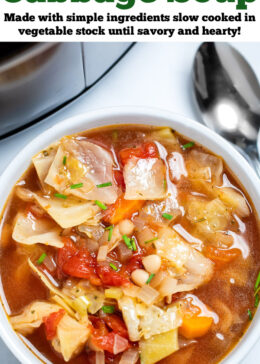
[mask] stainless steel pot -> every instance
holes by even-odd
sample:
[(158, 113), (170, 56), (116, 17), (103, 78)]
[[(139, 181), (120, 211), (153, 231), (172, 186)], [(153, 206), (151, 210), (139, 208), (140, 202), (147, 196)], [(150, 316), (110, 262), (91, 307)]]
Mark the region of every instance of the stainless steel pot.
[(0, 138), (21, 129), (35, 122), (63, 105), (80, 94), (91, 86), (119, 60), (122, 55), (131, 47), (131, 43), (0, 43)]

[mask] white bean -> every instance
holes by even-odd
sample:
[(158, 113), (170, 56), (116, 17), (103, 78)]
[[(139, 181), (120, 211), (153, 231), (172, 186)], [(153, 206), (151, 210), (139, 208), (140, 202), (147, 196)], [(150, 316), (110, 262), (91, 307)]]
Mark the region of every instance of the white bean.
[(155, 273), (158, 272), (161, 266), (161, 259), (158, 255), (154, 254), (153, 255), (149, 255), (143, 258), (142, 261), (143, 264), (147, 272), (151, 273)]
[(124, 219), (126, 220), (122, 220), (119, 224), (119, 230), (122, 235), (129, 235), (133, 233), (134, 229), (134, 225), (132, 221), (128, 219)]
[(135, 284), (139, 285), (137, 286), (141, 286), (145, 285), (149, 277), (149, 275), (145, 270), (141, 269), (137, 269), (132, 272), (131, 277)]

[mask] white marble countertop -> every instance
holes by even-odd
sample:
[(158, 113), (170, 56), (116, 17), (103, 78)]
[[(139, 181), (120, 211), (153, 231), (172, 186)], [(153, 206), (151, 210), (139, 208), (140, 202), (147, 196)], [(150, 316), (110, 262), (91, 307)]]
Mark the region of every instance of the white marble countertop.
[[(200, 120), (191, 94), (191, 69), (194, 55), (199, 43), (139, 43), (114, 67), (110, 73), (91, 89), (76, 100), (52, 116), (24, 131), (0, 142), (0, 173), (19, 152), (19, 150), (40, 133), (65, 118), (94, 109), (115, 106), (130, 105), (151, 106), (164, 109), (177, 113), (183, 114), (194, 119)], [(243, 53), (254, 69), (260, 81), (260, 43), (238, 43), (234, 45)], [(260, 362), (260, 340), (240, 364), (256, 364)], [(19, 363), (0, 340), (0, 364), (13, 364)]]

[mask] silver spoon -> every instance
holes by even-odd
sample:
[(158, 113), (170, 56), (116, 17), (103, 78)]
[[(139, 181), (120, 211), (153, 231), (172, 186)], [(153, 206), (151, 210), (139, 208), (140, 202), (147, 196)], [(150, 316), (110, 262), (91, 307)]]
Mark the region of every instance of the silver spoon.
[(206, 125), (233, 143), (254, 168), (260, 177), (260, 163), (256, 145), (258, 132), (260, 128), (260, 87), (256, 76), (251, 67), (239, 52), (226, 43), (213, 43), (207, 42), (202, 44), (196, 53), (193, 68), (193, 84), (195, 93), (195, 97), (203, 119)]

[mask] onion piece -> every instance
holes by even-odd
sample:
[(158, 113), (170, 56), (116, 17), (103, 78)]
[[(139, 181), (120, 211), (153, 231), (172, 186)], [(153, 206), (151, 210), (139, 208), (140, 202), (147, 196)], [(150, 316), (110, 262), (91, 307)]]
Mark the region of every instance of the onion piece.
[(139, 245), (143, 246), (147, 246), (146, 243), (147, 242), (154, 240), (156, 237), (155, 233), (148, 227), (147, 226), (143, 228), (143, 230), (137, 233), (137, 238)]
[(137, 349), (131, 348), (124, 352), (120, 360), (119, 364), (136, 364), (139, 358), (139, 353)]
[(56, 264), (54, 259), (53, 256), (51, 256), (47, 255), (44, 260), (44, 264), (47, 269), (51, 272), (54, 272), (56, 269)]
[(95, 364), (105, 364), (105, 356), (103, 351), (97, 351), (95, 355)]
[(102, 262), (100, 261), (105, 261), (108, 253), (108, 246), (106, 245), (104, 245), (100, 247), (98, 251), (97, 260), (97, 261)]
[(157, 288), (167, 276), (167, 272), (165, 271), (160, 270), (160, 271), (156, 273), (154, 277), (151, 281), (150, 286), (154, 287), (152, 288)]
[(86, 238), (81, 238), (80, 241), (83, 245), (85, 249), (86, 248), (90, 253), (96, 253), (98, 251), (99, 247), (99, 245), (97, 241), (93, 239), (88, 238), (84, 239)]
[(129, 261), (133, 254), (132, 250), (127, 247), (125, 243), (119, 243), (118, 247), (117, 247), (119, 259), (122, 264), (123, 262), (123, 264)]
[(160, 293), (163, 297), (168, 296), (172, 294), (177, 292), (178, 291), (177, 284), (177, 280), (173, 278), (169, 277), (165, 277), (160, 285), (159, 290)]
[(129, 347), (129, 343), (128, 340), (117, 334), (116, 334), (114, 338), (113, 353), (115, 355), (124, 351)]
[(148, 305), (152, 304), (156, 299), (159, 295), (159, 292), (157, 291), (153, 288), (148, 285), (144, 285), (140, 290), (137, 296), (141, 301)]
[(16, 190), (15, 190), (17, 197), (26, 202), (30, 202), (34, 201), (34, 196), (32, 192), (28, 189), (23, 187), (18, 186), (20, 187), (16, 187)]
[(127, 286), (128, 287), (123, 288), (123, 293), (127, 296), (134, 298), (136, 298), (138, 296), (140, 289), (141, 288), (133, 284), (131, 284)]

